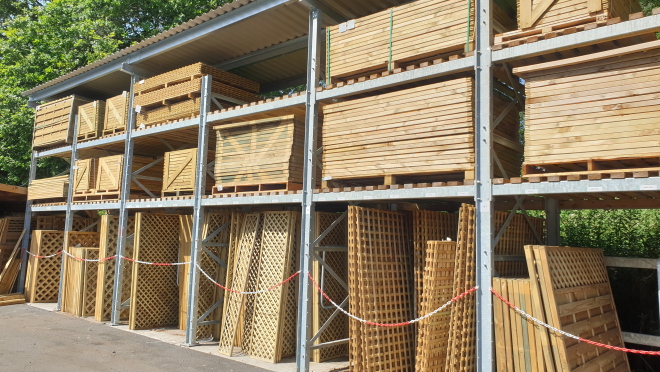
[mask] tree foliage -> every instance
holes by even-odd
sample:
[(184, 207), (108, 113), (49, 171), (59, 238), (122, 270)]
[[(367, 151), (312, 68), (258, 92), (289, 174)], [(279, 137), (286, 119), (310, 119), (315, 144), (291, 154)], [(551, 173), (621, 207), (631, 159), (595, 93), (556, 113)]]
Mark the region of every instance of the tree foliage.
[[(26, 185), (28, 174), (33, 123), (33, 111), (27, 107), (27, 98), (20, 96), (22, 92), (97, 60), (230, 1), (226, 0), (203, 1), (199, 0), (147, 0), (135, 1), (113, 0), (0, 0), (0, 116), (0, 183)], [(42, 176), (55, 175), (68, 166), (57, 159), (46, 159), (39, 163), (38, 173)]]

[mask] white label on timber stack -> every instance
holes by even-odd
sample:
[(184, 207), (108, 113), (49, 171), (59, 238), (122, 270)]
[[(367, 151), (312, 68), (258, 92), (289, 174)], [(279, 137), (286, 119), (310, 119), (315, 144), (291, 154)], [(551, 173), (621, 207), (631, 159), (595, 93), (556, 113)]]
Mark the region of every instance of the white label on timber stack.
[(139, 84), (144, 84), (145, 82), (144, 78), (143, 80), (141, 80), (140, 79)]
[(349, 20), (347, 23), (347, 29), (350, 30), (354, 29), (355, 27), (355, 20)]
[(322, 180), (325, 181), (332, 180), (332, 177), (330, 176), (326, 176), (328, 177), (323, 177)]
[(93, 103), (93, 107), (96, 107), (97, 105), (97, 101), (94, 101)]
[(587, 191), (590, 192), (598, 192), (603, 191), (603, 188), (601, 187), (587, 187)]
[(345, 23), (343, 23), (339, 25), (339, 32), (342, 33), (347, 31), (347, 24)]
[(538, 194), (538, 189), (525, 189), (525, 194)]
[(141, 111), (141, 106), (136, 106), (135, 108), (135, 112), (140, 113)]
[(122, 92), (122, 97), (126, 97), (127, 92), (125, 91)]
[(72, 169), (77, 170), (78, 168), (78, 166), (73, 166)]
[(435, 193), (427, 193), (426, 192), (425, 197), (435, 197), (438, 195)]
[(217, 187), (217, 191), (222, 191), (223, 190), (223, 186), (222, 185), (218, 185)]
[(658, 186), (656, 185), (641, 185), (640, 190), (658, 190)]
[(469, 195), (468, 192), (459, 192), (458, 191), (457, 196), (467, 196)]

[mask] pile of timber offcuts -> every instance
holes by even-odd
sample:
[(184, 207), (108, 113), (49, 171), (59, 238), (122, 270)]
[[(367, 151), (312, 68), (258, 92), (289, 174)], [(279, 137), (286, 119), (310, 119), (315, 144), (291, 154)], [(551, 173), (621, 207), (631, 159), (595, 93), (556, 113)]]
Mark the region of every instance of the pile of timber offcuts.
[[(512, 278), (493, 278), (493, 290), (516, 306), (537, 319), (565, 332), (593, 341), (617, 347), (624, 347), (623, 340), (602, 251), (597, 249), (529, 245), (524, 248), (530, 275), (526, 277)], [(494, 297), (494, 309), (497, 371), (630, 371), (626, 353), (593, 345), (564, 336), (524, 318), (500, 299)]]
[[(458, 214), (433, 211), (397, 212), (353, 206), (348, 207), (348, 276), (349, 312), (367, 321), (379, 323), (398, 323), (431, 313), (454, 297), (476, 286), (475, 275), (476, 244), (475, 239), (475, 207), (464, 203)], [(474, 295), (468, 295), (444, 310), (420, 322), (417, 326), (381, 327), (350, 319), (349, 358), (351, 369), (357, 371), (446, 371), (469, 371), (476, 369), (476, 315)], [(538, 244), (537, 236), (544, 237), (544, 221), (515, 214), (495, 249), (497, 253), (522, 256), (525, 244)], [(522, 275), (527, 272), (525, 268), (506, 262), (500, 269), (510, 275)], [(499, 212), (496, 227), (502, 228), (509, 213)], [(334, 298), (334, 302), (340, 302), (342, 298)]]
[[(323, 181), (329, 183), (365, 182), (368, 178), (408, 177), (417, 176), (420, 182), (474, 180), (475, 151), (474, 146), (474, 78), (467, 76), (393, 92), (371, 95), (367, 97), (325, 105), (322, 132), (323, 156)], [(513, 99), (498, 92), (493, 93), (495, 97), (494, 116), (504, 115), (494, 132), (494, 151), (501, 165), (495, 168), (495, 176), (508, 178), (519, 174), (522, 148), (518, 141), (519, 118), (516, 110), (505, 111)]]
[(524, 174), (570, 174), (587, 173), (593, 176), (604, 171), (620, 170), (624, 176), (625, 172), (655, 170), (660, 166), (660, 134), (657, 129), (660, 123), (657, 96), (660, 91), (660, 68), (657, 61), (660, 55), (660, 40), (607, 51), (528, 66), (515, 68), (514, 73), (525, 80), (527, 98), (525, 112), (525, 157)]

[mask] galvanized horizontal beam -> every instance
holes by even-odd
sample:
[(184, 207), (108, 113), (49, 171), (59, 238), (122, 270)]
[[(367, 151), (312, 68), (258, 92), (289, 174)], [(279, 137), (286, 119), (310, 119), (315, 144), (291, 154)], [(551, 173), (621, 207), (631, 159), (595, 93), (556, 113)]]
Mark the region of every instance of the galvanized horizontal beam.
[(655, 347), (660, 347), (660, 336), (652, 335), (639, 334), (628, 332), (622, 332), (623, 341), (626, 343)]
[(253, 52), (246, 55), (242, 56), (216, 64), (214, 67), (225, 70), (230, 70), (252, 64), (285, 54), (307, 48), (308, 40), (308, 35), (303, 36)]
[(652, 191), (660, 190), (660, 177), (652, 177), (648, 178), (638, 178), (616, 179), (592, 180), (570, 181), (509, 184), (493, 185), (494, 195), (500, 196), (509, 195), (534, 195), (598, 193), (617, 192)]
[(443, 187), (434, 187), (406, 189), (399, 189), (364, 191), (357, 191), (314, 194), (314, 202), (327, 202), (377, 200), (408, 199), (441, 198), (469, 198), (474, 196), (474, 186), (447, 186)]
[(655, 270), (658, 266), (659, 260), (651, 258), (639, 258), (617, 257), (605, 257), (605, 262), (606, 266), (611, 267), (629, 268), (650, 269)]
[[(35, 152), (35, 158), (41, 158), (60, 155), (63, 154), (71, 153), (72, 150), (72, 146), (68, 145), (70, 146), (65, 146), (52, 149), (44, 150)], [(96, 141), (91, 141), (94, 142)]]
[(375, 79), (344, 86), (342, 87), (318, 92), (317, 96), (319, 100), (326, 100), (340, 98), (386, 88), (394, 87), (405, 83), (409, 83), (455, 73), (473, 70), (474, 66), (474, 57), (463, 58), (409, 71), (399, 73)]
[(41, 212), (62, 212), (66, 211), (66, 205), (58, 205), (56, 206), (33, 206), (31, 207), (31, 211), (36, 213)]
[(504, 62), (517, 59), (528, 58), (558, 51), (590, 45), (598, 43), (660, 31), (660, 15), (655, 15), (634, 20), (626, 21), (611, 25), (589, 30), (539, 41), (533, 43), (502, 49), (492, 53), (493, 62)]

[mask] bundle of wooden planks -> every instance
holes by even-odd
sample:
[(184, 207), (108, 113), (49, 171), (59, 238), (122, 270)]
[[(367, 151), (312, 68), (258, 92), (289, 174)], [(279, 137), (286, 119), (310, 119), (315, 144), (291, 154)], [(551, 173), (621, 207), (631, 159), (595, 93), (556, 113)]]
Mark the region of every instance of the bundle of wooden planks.
[[(253, 291), (271, 287), (280, 283), (294, 274), (297, 269), (296, 254), (300, 229), (299, 212), (275, 212), (251, 213), (232, 218), (232, 232), (228, 262), (232, 265), (233, 269), (227, 271), (227, 283), (229, 288), (240, 291)], [(246, 296), (234, 293), (225, 293), (222, 325), (219, 347), (221, 353), (232, 356), (240, 332), (240, 345), (243, 351), (252, 357), (276, 363), (284, 357), (295, 354), (295, 349), (297, 314), (297, 279), (267, 292)]]
[(33, 147), (38, 148), (51, 147), (57, 145), (63, 145), (72, 141), (73, 137), (73, 131), (75, 122), (74, 118), (79, 106), (91, 102), (91, 100), (73, 95), (38, 106), (35, 113), (35, 128), (33, 138)]
[(657, 170), (660, 154), (657, 144), (660, 140), (657, 97), (660, 75), (657, 60), (660, 55), (660, 41), (650, 42), (562, 60), (515, 68), (514, 73), (525, 80), (527, 100), (525, 110), (525, 163), (523, 169), (524, 174), (542, 173), (546, 175), (560, 172), (564, 174), (618, 170), (652, 168)]
[(549, 28), (553, 26), (570, 24), (574, 25), (597, 20), (604, 20), (619, 17), (624, 20), (628, 20), (628, 15), (637, 12), (641, 11), (640, 5), (637, 1), (625, 0), (597, 0), (593, 1), (587, 0), (565, 0), (545, 1), (517, 0), (518, 23), (519, 29), (540, 28)]
[(65, 175), (61, 176), (32, 180), (28, 188), (28, 195), (27, 199), (30, 200), (63, 199), (67, 197), (69, 184), (69, 176)]
[[(410, 229), (409, 219), (406, 213), (379, 210), (353, 206), (349, 206), (348, 215), (348, 251), (349, 291), (350, 297), (349, 312), (356, 316), (373, 322), (386, 323), (397, 323), (412, 319), (413, 314), (412, 275), (411, 249), (408, 230)], [(349, 357), (350, 369), (358, 371), (411, 371), (414, 367), (414, 332), (412, 327), (401, 327), (385, 328), (366, 324), (351, 318), (349, 322), (350, 326)]]
[[(499, 294), (532, 316), (558, 329), (594, 341), (620, 347), (624, 346), (602, 250), (598, 249), (528, 245), (525, 249), (530, 278), (514, 279), (495, 279), (492, 286)], [(603, 371), (630, 371), (626, 353), (599, 347), (557, 334), (523, 318), (499, 299), (495, 298), (494, 306), (497, 361), (498, 371), (527, 371), (531, 370), (570, 371), (596, 370)]]
[[(342, 180), (403, 175), (452, 175), (461, 180), (474, 178), (474, 79), (468, 76), (402, 90), (326, 105), (324, 109), (324, 119), (322, 131), (323, 155), (323, 180)], [(496, 156), (504, 160), (502, 164), (507, 176), (518, 175), (520, 171), (520, 150), (518, 145), (513, 148), (495, 147)], [(517, 131), (510, 128), (518, 126), (518, 114), (514, 109), (503, 115), (505, 119), (496, 129), (495, 137), (505, 138), (511, 142), (517, 142)], [(496, 93), (495, 115), (499, 115), (509, 103)], [(494, 170), (500, 177), (504, 176), (498, 167)]]
[(285, 190), (300, 189), (302, 184), (304, 148), (304, 117), (292, 115), (265, 119), (232, 124), (225, 124), (214, 127), (217, 134), (217, 142), (215, 168), (216, 185), (213, 193), (232, 191), (238, 191), (237, 186), (256, 186), (258, 191), (281, 189)]
[(78, 107), (78, 117), (77, 140), (80, 141), (97, 138), (101, 135), (103, 129), (106, 103), (102, 100), (97, 100)]
[(93, 232), (65, 232), (65, 239), (66, 241), (65, 250), (75, 257), (67, 255), (64, 257), (65, 261), (65, 268), (63, 289), (62, 311), (81, 317), (92, 316), (95, 314), (95, 309), (97, 293), (98, 271), (99, 263), (92, 261), (82, 261), (85, 260), (95, 260), (99, 258), (99, 233)]
[(119, 95), (106, 100), (104, 116), (104, 126), (102, 132), (104, 135), (109, 134), (113, 134), (118, 132), (125, 131), (128, 115), (129, 101), (130, 97), (128, 92), (124, 91)]
[[(361, 73), (396, 68), (397, 64), (446, 54), (472, 50), (474, 41), (474, 13), (475, 5), (469, 1), (455, 0), (438, 2), (433, 0), (419, 0), (338, 25), (329, 27), (327, 33), (327, 76), (334, 78), (354, 76)], [(495, 13), (496, 25), (512, 25), (511, 18), (501, 11)], [(497, 28), (498, 32), (503, 32), (507, 29)]]
[(135, 93), (134, 106), (138, 112), (136, 122), (138, 126), (145, 125), (153, 125), (169, 120), (175, 120), (198, 115), (200, 111), (200, 102), (198, 98), (201, 93), (202, 75), (212, 75), (212, 103), (219, 109), (244, 103), (255, 102), (261, 99), (255, 93), (259, 91), (260, 85), (253, 81), (202, 63), (191, 65), (167, 72), (136, 83), (133, 88)]

